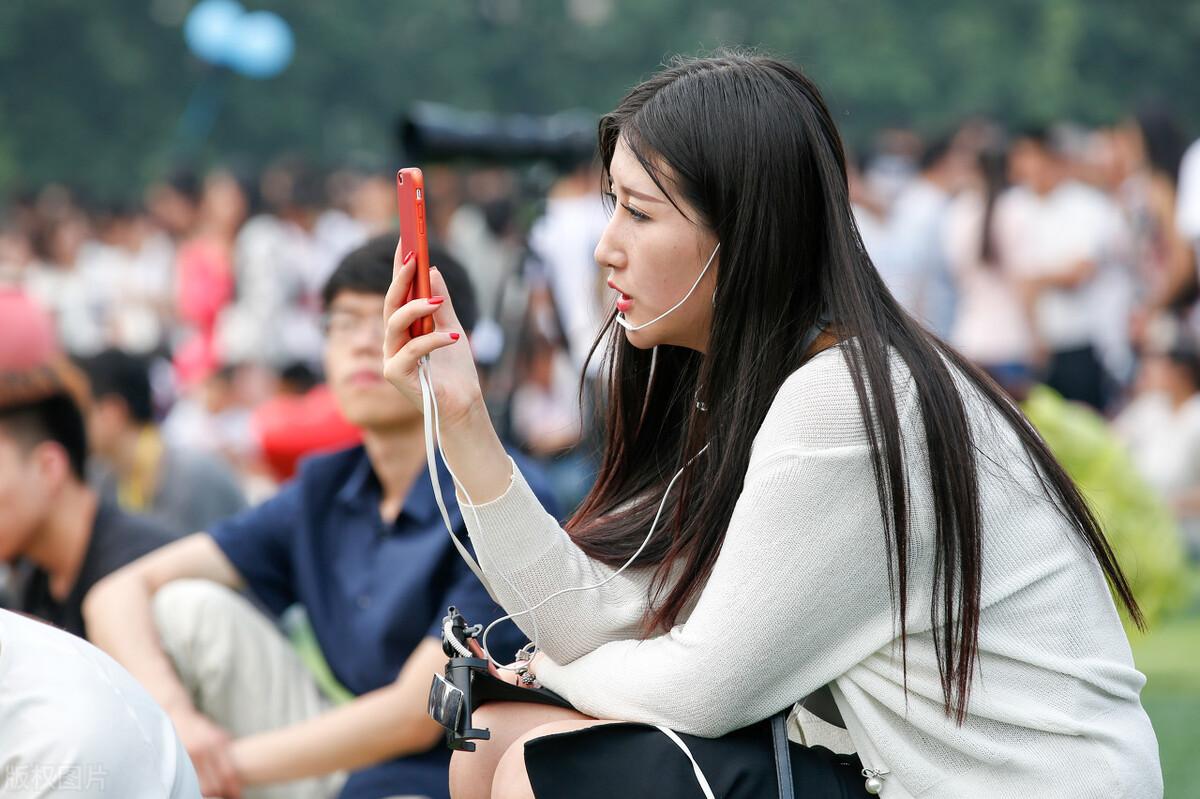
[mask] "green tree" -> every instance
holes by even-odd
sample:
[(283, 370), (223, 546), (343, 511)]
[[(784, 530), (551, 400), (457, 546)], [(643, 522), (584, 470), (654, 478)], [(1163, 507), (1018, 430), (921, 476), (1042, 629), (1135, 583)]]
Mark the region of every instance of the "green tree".
[(758, 47), (800, 63), (823, 88), (848, 139), (861, 144), (881, 125), (902, 124), (933, 132), (968, 114), (987, 113), (1009, 120), (1058, 116), (1095, 123), (1115, 119), (1150, 94), (1173, 102), (1189, 129), (1200, 129), (1192, 76), (1200, 73), (1200, 5), (1161, 0), (1133, 4), (1107, 0), (1001, 0), (987, 4), (948, 4), (926, 0), (840, 0), (825, 3), (772, 0), (455, 0), (443, 3), (379, 0), (335, 4), (313, 0), (243, 0), (247, 8), (275, 10), (293, 25), (297, 48), (293, 64), (282, 76), (266, 81), (215, 75), (187, 53), (180, 28), (190, 0), (90, 3), (79, 0), (15, 0), (0, 4), (0, 190), (54, 180), (80, 184), (98, 193), (131, 195), (180, 156), (180, 118), (197, 91), (221, 95), (220, 116), (195, 158), (254, 169), (281, 152), (300, 151), (321, 162), (385, 161), (393, 154), (395, 120), (414, 99), (434, 100), (473, 109), (543, 113), (576, 107), (602, 112), (673, 53), (701, 53), (726, 45)]

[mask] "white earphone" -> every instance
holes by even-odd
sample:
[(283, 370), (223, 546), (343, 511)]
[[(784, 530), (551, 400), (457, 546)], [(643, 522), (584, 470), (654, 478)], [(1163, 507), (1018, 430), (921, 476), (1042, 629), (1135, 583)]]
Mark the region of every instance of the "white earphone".
[(617, 313), (616, 322), (628, 331), (637, 331), (645, 328), (663, 319), (683, 305), (696, 289), (713, 262), (720, 248), (720, 243), (718, 242), (703, 269), (688, 292), (675, 305), (652, 320), (635, 326), (628, 322), (623, 313)]

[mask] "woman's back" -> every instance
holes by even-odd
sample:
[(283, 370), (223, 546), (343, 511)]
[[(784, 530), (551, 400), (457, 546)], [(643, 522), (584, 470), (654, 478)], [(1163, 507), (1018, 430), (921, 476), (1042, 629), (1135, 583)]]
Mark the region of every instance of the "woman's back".
[[(835, 696), (856, 742), (867, 740), (877, 752), (859, 752), (870, 766), (874, 754), (896, 774), (913, 796), (1157, 796), (1162, 791), (1155, 736), (1137, 698), (1145, 678), (1134, 669), (1129, 646), (1101, 571), (1066, 519), (1048, 499), (1013, 429), (960, 373), (956, 378), (971, 422), (978, 466), (983, 553), (978, 665), (964, 724), (956, 728), (947, 716), (929, 614), (935, 520), (919, 414), (914, 412), (911, 379), (893, 354), (893, 374), (902, 413), (912, 512), (912, 586), (907, 647), (907, 672), (900, 666), (898, 641), (890, 642), (836, 679)], [(841, 355), (828, 352), (800, 371), (795, 378), (802, 384), (822, 384), (833, 395), (851, 392), (850, 374)], [(865, 439), (865, 428), (848, 414), (843, 421)], [(820, 409), (819, 393), (806, 388), (815, 415)], [(873, 477), (867, 473), (858, 478), (873, 486)]]

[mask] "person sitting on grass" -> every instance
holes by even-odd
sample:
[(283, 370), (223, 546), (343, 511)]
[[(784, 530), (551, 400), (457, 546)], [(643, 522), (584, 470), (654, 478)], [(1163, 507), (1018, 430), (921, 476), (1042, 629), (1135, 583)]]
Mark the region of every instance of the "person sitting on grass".
[(14, 564), (18, 577), (14, 609), (37, 617), (80, 637), (89, 636), (81, 607), (95, 585), (113, 571), (175, 539), (173, 533), (148, 519), (124, 512), (104, 499), (86, 483), (88, 444), (81, 404), (87, 403), (86, 380), (59, 351), (49, 316), (21, 293), (0, 290), (0, 563)]
[[(170, 714), (194, 760), (205, 795), (363, 799), (408, 795), (446, 798), (449, 753), (441, 742), (441, 728), (425, 713), (431, 677), (445, 665), (439, 627), (449, 604), (458, 607), (473, 623), (493, 620), (501, 613), (460, 557), (445, 531), (427, 470), (421, 413), (400, 397), (382, 375), (383, 311), (398, 236), (379, 236), (345, 257), (324, 287), (327, 380), (346, 419), (362, 428), (363, 445), (309, 459), (273, 499), (130, 565), (97, 588), (85, 611), (98, 643), (134, 674)], [(337, 704), (268, 617), (237, 592), (244, 587), (274, 617), (296, 604), (303, 606), (330, 674), (351, 699)], [(434, 251), (440, 273), (464, 300), (469, 323), (476, 317), (470, 284), (463, 269), (445, 254)], [(525, 641), (512, 626), (496, 628), (497, 651), (512, 652)], [(440, 481), (460, 533), (463, 529), (449, 474), (441, 464)], [(535, 481), (542, 501), (550, 494)]]

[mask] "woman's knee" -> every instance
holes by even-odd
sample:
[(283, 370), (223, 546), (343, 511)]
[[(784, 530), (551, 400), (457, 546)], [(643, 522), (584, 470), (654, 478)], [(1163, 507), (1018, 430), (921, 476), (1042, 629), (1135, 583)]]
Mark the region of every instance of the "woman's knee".
[(493, 778), (491, 799), (535, 799), (525, 762), (525, 746), (527, 742), (545, 736), (575, 731), (612, 722), (584, 718), (559, 720), (540, 725), (528, 731), (516, 739), (504, 752), (497, 765)]
[(526, 733), (539, 728), (565, 722), (585, 720), (586, 716), (567, 709), (531, 703), (507, 702), (495, 702), (481, 706), (472, 713), (472, 727), (489, 730), (491, 734), (488, 740), (476, 741), (476, 752), (456, 752), (451, 759), (450, 774), (450, 788), (453, 799), (474, 799), (491, 796), (496, 770), (501, 759), (516, 741), (520, 740), (522, 748)]
[(452, 755), (449, 774), (449, 783), (452, 799), (485, 799), (491, 796), (491, 788), (496, 765), (511, 739), (505, 732), (513, 725), (515, 713), (512, 703), (491, 703), (478, 707), (472, 714), (471, 726), (477, 729), (488, 729), (492, 735), (489, 739), (475, 741), (476, 748), (474, 752), (457, 751)]

